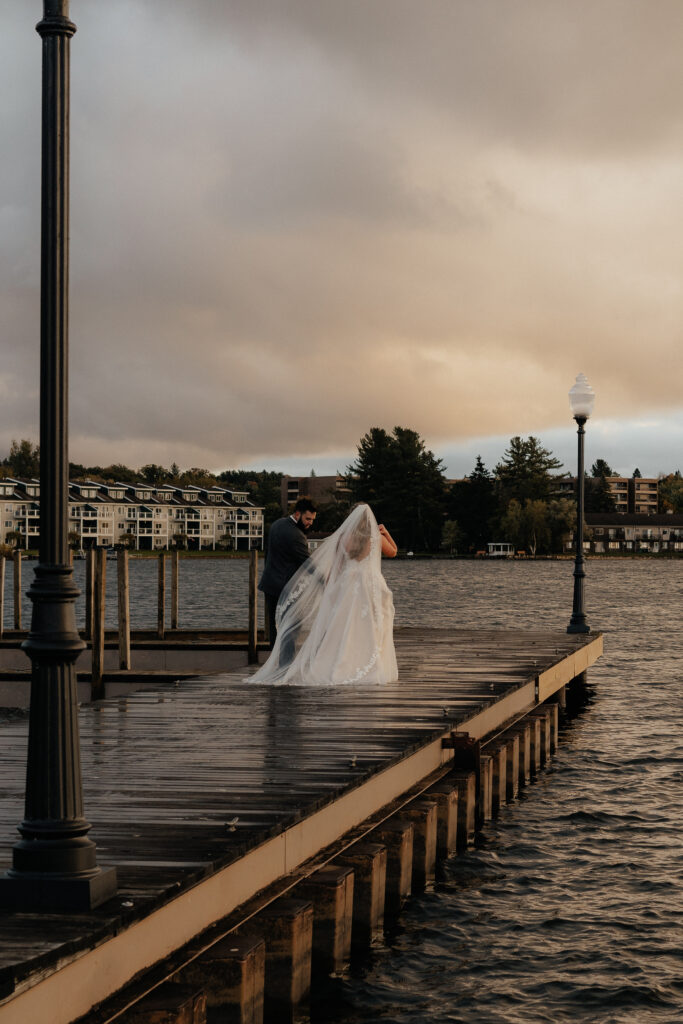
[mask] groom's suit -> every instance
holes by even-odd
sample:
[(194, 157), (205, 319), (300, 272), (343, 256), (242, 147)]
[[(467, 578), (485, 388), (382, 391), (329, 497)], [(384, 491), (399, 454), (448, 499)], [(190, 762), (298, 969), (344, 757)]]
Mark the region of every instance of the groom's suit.
[(270, 528), (264, 572), (259, 583), (259, 588), (265, 595), (266, 614), (269, 622), (271, 646), (275, 638), (275, 611), (278, 599), (286, 584), (296, 571), (310, 556), (304, 533), (289, 515), (275, 521)]

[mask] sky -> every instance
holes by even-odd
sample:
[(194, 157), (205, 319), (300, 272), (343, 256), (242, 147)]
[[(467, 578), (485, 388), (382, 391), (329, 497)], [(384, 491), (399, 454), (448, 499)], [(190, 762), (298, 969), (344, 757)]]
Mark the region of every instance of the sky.
[[(353, 460), (359, 438), (374, 426), (416, 429), (453, 478), (471, 471), (477, 454), (494, 467), (513, 435), (535, 435), (573, 470), (577, 437), (566, 396), (578, 372), (585, 373), (598, 395), (586, 439), (586, 461), (604, 457), (618, 473), (655, 475), (683, 467), (683, 262), (681, 145), (683, 141), (683, 4), (676, 0), (432, 0), (125, 0), (72, 0), (71, 103), (70, 458), (79, 463), (276, 469), (296, 474), (342, 470)], [(33, 28), (43, 12), (40, 0), (0, 0), (0, 453), (17, 437), (38, 439), (41, 41)]]

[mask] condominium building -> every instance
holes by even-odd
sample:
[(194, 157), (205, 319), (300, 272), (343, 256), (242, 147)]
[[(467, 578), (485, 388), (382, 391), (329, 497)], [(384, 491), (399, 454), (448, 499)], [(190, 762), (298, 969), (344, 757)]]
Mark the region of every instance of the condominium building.
[[(620, 514), (630, 514), (649, 515), (656, 514), (658, 509), (658, 478), (612, 476), (606, 478), (615, 506), (615, 511)], [(555, 479), (555, 489), (558, 494), (569, 496), (576, 493), (576, 477), (566, 476)]]
[(349, 501), (351, 492), (347, 476), (338, 475), (298, 477), (284, 475), (281, 482), (281, 505), (284, 513), (288, 512), (300, 497), (308, 497), (318, 504), (323, 505), (330, 504), (337, 501)]
[[(584, 543), (585, 550), (594, 554), (641, 553), (683, 553), (683, 515), (677, 514), (587, 513), (585, 517), (587, 529), (587, 537)], [(574, 543), (573, 536), (567, 540), (566, 549), (571, 552)]]
[[(109, 547), (124, 544), (135, 550), (153, 550), (179, 546), (194, 549), (230, 548), (236, 550), (263, 549), (264, 509), (249, 500), (248, 493), (219, 487), (205, 488), (190, 486), (103, 483), (87, 480), (69, 483), (69, 530), (73, 543), (84, 549), (97, 546)], [(0, 481), (0, 507), (2, 511), (0, 538), (4, 544), (13, 539), (24, 549), (37, 547), (39, 535), (40, 485), (37, 480), (6, 479)]]

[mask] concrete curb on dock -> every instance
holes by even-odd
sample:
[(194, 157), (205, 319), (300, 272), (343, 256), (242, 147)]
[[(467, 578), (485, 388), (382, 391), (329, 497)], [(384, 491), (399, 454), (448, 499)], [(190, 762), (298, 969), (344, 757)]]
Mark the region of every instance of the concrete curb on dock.
[[(362, 727), (374, 749), (382, 735), (406, 736), (388, 760), (355, 766), (356, 756), (340, 752), (354, 750), (338, 738), (340, 753), (353, 767), (354, 778), (301, 810), (298, 820), (285, 821), (267, 838), (244, 845), (224, 860), (179, 873), (177, 882), (149, 904), (122, 913), (118, 905), (98, 914), (99, 930), (83, 922), (84, 941), (53, 950), (51, 967), (32, 970), (28, 959), (21, 970), (0, 971), (5, 999), (0, 1004), (0, 1023), (11, 1024), (48, 1018), (55, 1024), (69, 1024), (128, 985), (132, 979), (192, 944), (222, 931), (222, 938), (263, 905), (263, 892), (275, 886), (275, 895), (331, 862), (355, 842), (386, 847), (383, 835), (375, 840), (371, 831), (419, 795), (422, 804), (402, 813), (412, 828), (410, 886), (423, 884), (433, 869), (433, 850), (446, 852), (471, 841), (475, 827), (495, 812), (496, 771), (499, 809), (502, 801), (502, 744), (519, 747), (519, 735), (529, 733), (528, 758), (505, 760), (505, 798), (514, 798), (515, 786), (533, 776), (556, 742), (557, 713), (537, 709), (593, 664), (602, 652), (602, 636), (568, 638), (560, 634), (533, 634), (508, 640), (510, 652), (503, 666), (501, 634), (476, 634), (482, 650), (489, 650), (488, 663), (479, 662), (474, 633), (460, 650), (453, 633), (434, 630), (424, 636), (407, 630), (397, 641), (401, 671), (410, 684), (362, 695), (367, 704)], [(310, 694), (269, 694), (275, 710), (302, 699), (307, 717)], [(398, 907), (406, 895), (406, 881), (387, 882), (385, 897), (393, 890)], [(365, 933), (377, 932), (378, 924), (366, 915)], [(356, 904), (346, 887), (343, 906)], [(406, 879), (405, 856), (395, 859)], [(92, 1022), (114, 1018), (105, 1015), (91, 1014)], [(433, 784), (435, 788), (426, 805), (423, 797)], [(531, 714), (529, 725), (513, 725)], [(470, 664), (460, 667), (467, 650)], [(365, 719), (377, 714), (369, 729)], [(135, 712), (135, 697), (126, 714)], [(322, 747), (332, 757), (328, 740)], [(177, 975), (184, 963), (170, 971)], [(269, 955), (266, 942), (266, 976)]]

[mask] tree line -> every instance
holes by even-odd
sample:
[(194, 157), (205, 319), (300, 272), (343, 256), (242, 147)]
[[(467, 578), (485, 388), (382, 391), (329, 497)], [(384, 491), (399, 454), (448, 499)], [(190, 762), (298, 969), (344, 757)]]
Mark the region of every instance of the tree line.
[[(373, 426), (358, 442), (356, 459), (345, 469), (349, 490), (348, 497), (332, 499), (320, 507), (315, 529), (325, 533), (337, 528), (355, 501), (368, 501), (380, 522), (385, 522), (402, 550), (418, 552), (465, 554), (485, 550), (489, 541), (505, 541), (530, 554), (560, 553), (564, 539), (576, 523), (575, 497), (558, 493), (559, 460), (535, 437), (512, 437), (498, 464), (489, 470), (478, 455), (472, 471), (462, 480), (447, 482), (443, 465), (415, 430), (397, 426), (391, 432)], [(151, 462), (136, 470), (119, 463), (104, 467), (69, 463), (70, 479), (137, 484), (211, 487), (216, 485), (246, 491), (254, 502), (265, 509), (265, 528), (282, 514), (280, 501), (282, 474), (271, 470), (226, 470), (218, 474), (196, 467), (182, 471), (175, 462), (168, 468)], [(614, 503), (609, 486), (609, 477), (616, 475), (604, 459), (596, 459), (585, 479), (585, 511), (590, 512), (614, 512)], [(11, 442), (10, 453), (0, 463), (0, 475), (24, 478), (39, 476), (40, 452), (28, 439)], [(660, 511), (683, 512), (683, 479), (679, 470), (659, 480)]]

